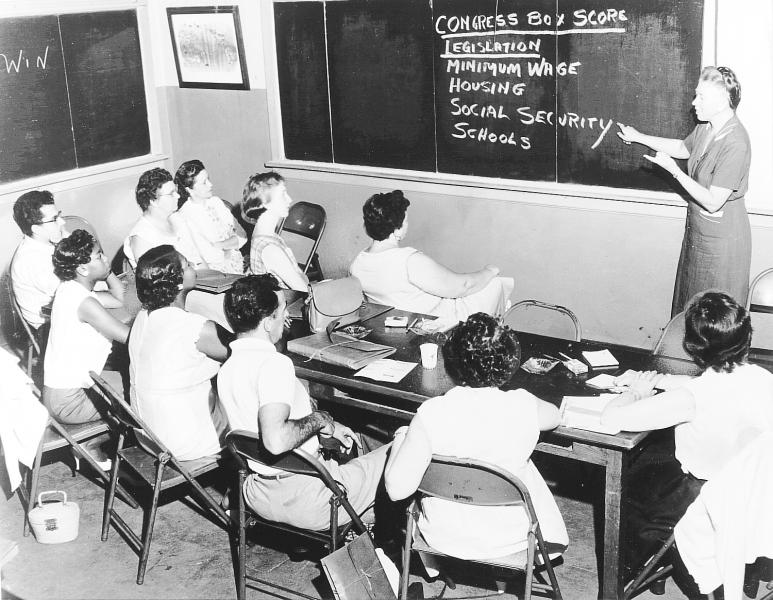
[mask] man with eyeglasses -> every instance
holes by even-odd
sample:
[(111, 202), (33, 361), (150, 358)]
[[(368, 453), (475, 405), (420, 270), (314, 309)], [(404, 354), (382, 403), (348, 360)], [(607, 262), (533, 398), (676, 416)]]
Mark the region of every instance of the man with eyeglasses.
[(10, 274), (14, 293), (24, 319), (36, 332), (40, 343), (45, 344), (47, 336), (47, 318), (43, 313), (42, 308), (50, 306), (55, 292), (60, 282), (53, 270), (52, 257), (55, 245), (66, 235), (62, 213), (56, 207), (52, 193), (44, 189), (27, 192), (19, 197), (13, 206), (13, 217), (24, 236), (12, 259)]

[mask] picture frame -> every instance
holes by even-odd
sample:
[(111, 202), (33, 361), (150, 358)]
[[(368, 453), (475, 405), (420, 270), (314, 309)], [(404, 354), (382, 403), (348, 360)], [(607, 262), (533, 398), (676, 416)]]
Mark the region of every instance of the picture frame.
[(248, 73), (245, 58), (238, 6), (214, 6), (210, 7), (168, 7), (167, 12), (170, 34), (178, 79), (180, 88), (198, 88), (244, 90), (250, 89)]

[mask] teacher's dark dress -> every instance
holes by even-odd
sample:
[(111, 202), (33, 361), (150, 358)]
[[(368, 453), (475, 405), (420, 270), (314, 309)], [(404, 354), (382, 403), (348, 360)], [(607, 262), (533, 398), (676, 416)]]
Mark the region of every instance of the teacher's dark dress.
[(688, 175), (705, 188), (715, 186), (733, 190), (724, 206), (716, 213), (709, 213), (692, 200), (688, 202), (686, 226), (677, 273), (672, 308), (672, 316), (684, 310), (688, 302), (695, 294), (710, 289), (717, 289), (726, 292), (742, 305), (746, 302), (748, 292), (751, 256), (751, 233), (744, 197), (747, 190), (751, 150), (748, 134), (735, 114), (707, 144), (711, 131), (710, 124), (699, 124), (684, 141), (690, 155), (688, 161)]

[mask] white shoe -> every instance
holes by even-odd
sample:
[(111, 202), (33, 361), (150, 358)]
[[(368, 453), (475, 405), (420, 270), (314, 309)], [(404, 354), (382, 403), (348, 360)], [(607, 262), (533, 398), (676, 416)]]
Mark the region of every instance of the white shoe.
[(108, 458), (107, 460), (101, 461), (96, 460), (96, 462), (99, 467), (102, 471), (110, 471), (112, 467), (112, 460)]

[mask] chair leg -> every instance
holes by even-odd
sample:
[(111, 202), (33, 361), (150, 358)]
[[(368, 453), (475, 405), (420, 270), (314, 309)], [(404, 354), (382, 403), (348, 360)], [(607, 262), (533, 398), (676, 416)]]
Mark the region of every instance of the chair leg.
[(534, 570), (535, 550), (535, 535), (533, 531), (529, 531), (527, 538), (528, 540), (526, 564), (525, 583), (524, 600), (531, 600)]
[(153, 529), (159, 502), (162, 478), (165, 465), (161, 462), (157, 467), (156, 477), (151, 504), (144, 523), (137, 577), (136, 581), (138, 585), (142, 585), (144, 581), (145, 570), (147, 564), (152, 537)]
[(33, 508), (36, 501), (39, 478), (43, 452), (43, 443), (42, 440), (38, 447), (33, 466), (31, 470), (29, 482), (28, 504), (25, 511), (24, 520), (23, 534), (25, 537), (29, 536), (30, 528), (28, 514), (30, 509)]
[(106, 490), (103, 512), (101, 539), (104, 543), (108, 538), (111, 516), (111, 512), (113, 508), (118, 480), (121, 459), (120, 455), (116, 453), (112, 464), (110, 480)]
[(553, 591), (553, 596), (555, 600), (562, 600), (562, 596), (555, 572), (543, 537), (538, 524), (537, 529), (537, 535), (538, 551), (539, 551)]
[(412, 542), (414, 523), (414, 502), (412, 502), (407, 509), (406, 530), (405, 539), (402, 556), (402, 568), (400, 580), (400, 600), (407, 600), (410, 575), (410, 557)]
[(245, 501), (243, 493), (243, 485), (246, 478), (246, 471), (240, 468), (239, 472), (237, 493), (238, 497), (237, 505), (238, 515), (238, 525), (237, 574), (238, 579), (237, 584), (237, 600), (246, 600), (246, 510)]
[(626, 589), (623, 596), (623, 600), (629, 600), (635, 595), (652, 571), (660, 562), (662, 558), (675, 542), (673, 533), (666, 542), (662, 546), (656, 554), (647, 561), (642, 569), (633, 581)]

